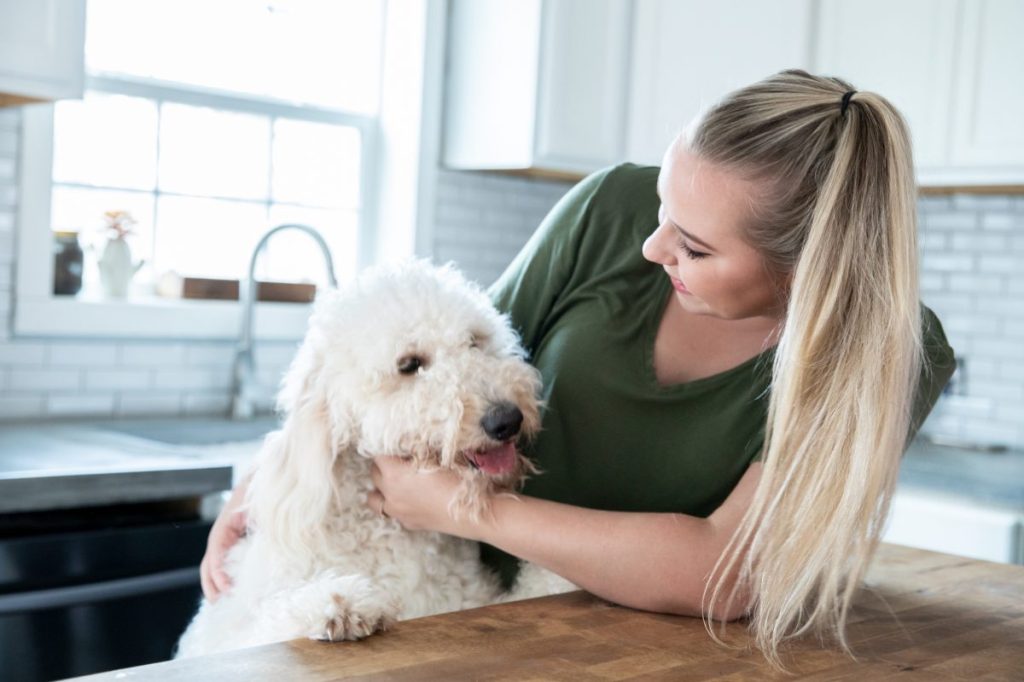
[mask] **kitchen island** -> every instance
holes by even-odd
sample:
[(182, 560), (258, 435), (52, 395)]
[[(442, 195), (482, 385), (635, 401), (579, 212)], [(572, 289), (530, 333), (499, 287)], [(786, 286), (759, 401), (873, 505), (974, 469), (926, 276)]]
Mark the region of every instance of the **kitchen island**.
[[(700, 619), (648, 613), (615, 606), (585, 593), (579, 592), (399, 622), (389, 631), (358, 642), (332, 644), (299, 640), (193, 659), (142, 666), (78, 679), (99, 682), (245, 681), (412, 680), (754, 680), (785, 679), (860, 680), (1024, 680), (1024, 567), (994, 563), (883, 543), (852, 611), (847, 635), (860, 660), (854, 662), (835, 648), (823, 649), (810, 637), (787, 643), (785, 660), (798, 677), (775, 675), (756, 651), (728, 650), (711, 641)], [(747, 640), (743, 620), (726, 625), (726, 640), (743, 646)]]

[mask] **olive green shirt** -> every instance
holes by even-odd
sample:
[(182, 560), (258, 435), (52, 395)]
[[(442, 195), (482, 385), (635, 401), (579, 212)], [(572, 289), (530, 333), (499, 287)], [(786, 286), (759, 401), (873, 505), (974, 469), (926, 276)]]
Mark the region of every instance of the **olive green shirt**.
[[(634, 512), (670, 512), (707, 517), (729, 496), (751, 462), (761, 457), (774, 347), (726, 371), (701, 379), (663, 387), (656, 379), (652, 361), (656, 333), (673, 288), (662, 267), (643, 258), (641, 245), (658, 224), (657, 168), (624, 164), (589, 175), (562, 198), (500, 278), (488, 290), (496, 308), (508, 314), (534, 364), (543, 376), (542, 432), (523, 449), (544, 472), (527, 480), (523, 491), (526, 495), (593, 509)], [(927, 360), (916, 404), (912, 434), (930, 411), (954, 369), (953, 355), (937, 317), (923, 306)], [(481, 545), (482, 560), (498, 571), (508, 587), (518, 571), (518, 559), (489, 545)]]

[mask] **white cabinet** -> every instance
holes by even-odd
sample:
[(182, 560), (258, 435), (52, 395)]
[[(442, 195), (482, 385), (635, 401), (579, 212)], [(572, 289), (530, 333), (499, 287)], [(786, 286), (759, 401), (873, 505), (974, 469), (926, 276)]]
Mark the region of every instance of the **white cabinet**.
[(0, 106), (43, 100), (81, 97), (83, 91), (84, 67), (85, 0), (0, 0)]
[(678, 131), (685, 127), (696, 114), (731, 91), (788, 68), (810, 69), (813, 15), (811, 0), (721, 0), (713, 3), (702, 0), (636, 0), (633, 39), (627, 155), (630, 161), (660, 165), (663, 153)]
[(1024, 511), (985, 506), (968, 499), (924, 490), (899, 488), (893, 498), (888, 522), (883, 533), (883, 540), (887, 542), (990, 561), (1019, 564), (1024, 563), (1023, 530)]
[(623, 159), (631, 4), (629, 0), (451, 0), (450, 9), (444, 124), (443, 165), (458, 169), (529, 169), (584, 174)]
[(1024, 42), (1020, 39), (1024, 30), (1024, 3), (1019, 0), (979, 0), (968, 2), (961, 0), (962, 24), (957, 60), (958, 68), (954, 75), (957, 86), (952, 110), (953, 120), (949, 161), (953, 169), (963, 169), (961, 175), (976, 175), (981, 180), (1024, 183)]
[(921, 186), (1024, 183), (1024, 65), (1024, 46), (1019, 37), (1024, 28), (1024, 3), (1019, 0), (910, 0), (894, 3), (883, 0), (820, 0), (814, 71), (842, 76), (860, 89), (877, 91), (891, 101), (905, 116), (911, 129), (918, 182)]
[(954, 36), (958, 0), (906, 0), (897, 4), (884, 0), (864, 0), (854, 3), (837, 0), (824, 0), (820, 5), (815, 69), (822, 73), (842, 77), (859, 89), (877, 92), (888, 99), (906, 118), (911, 131), (916, 167), (919, 172), (940, 169), (949, 163), (947, 138), (952, 119), (951, 108), (955, 49)]

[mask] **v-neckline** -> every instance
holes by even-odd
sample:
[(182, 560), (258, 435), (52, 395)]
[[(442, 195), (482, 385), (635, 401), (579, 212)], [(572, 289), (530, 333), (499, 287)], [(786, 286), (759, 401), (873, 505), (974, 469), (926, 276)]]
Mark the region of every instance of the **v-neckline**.
[(774, 345), (751, 357), (737, 365), (714, 374), (696, 379), (668, 384), (663, 384), (658, 380), (654, 364), (654, 356), (658, 331), (669, 308), (673, 303), (674, 289), (666, 278), (661, 286), (661, 295), (652, 297), (656, 300), (653, 314), (649, 315), (643, 347), (643, 371), (646, 384), (654, 391), (660, 394), (680, 394), (703, 389), (730, 379), (733, 375), (740, 373), (773, 354), (776, 346)]

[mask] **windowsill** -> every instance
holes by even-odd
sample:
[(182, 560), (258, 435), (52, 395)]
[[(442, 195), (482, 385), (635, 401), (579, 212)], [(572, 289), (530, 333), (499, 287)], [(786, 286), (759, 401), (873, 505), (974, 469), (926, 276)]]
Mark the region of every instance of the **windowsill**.
[[(144, 297), (121, 300), (95, 300), (53, 296), (49, 297), (17, 297), (14, 320), (15, 334), (27, 336), (58, 336), (104, 338), (115, 337), (145, 339), (238, 339), (241, 322), (241, 305), (236, 301), (201, 301)], [(253, 328), (255, 338), (266, 340), (301, 340), (305, 332), (312, 305), (297, 303), (258, 302), (254, 307)]]

